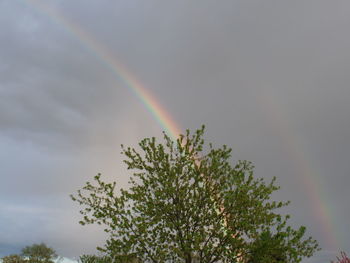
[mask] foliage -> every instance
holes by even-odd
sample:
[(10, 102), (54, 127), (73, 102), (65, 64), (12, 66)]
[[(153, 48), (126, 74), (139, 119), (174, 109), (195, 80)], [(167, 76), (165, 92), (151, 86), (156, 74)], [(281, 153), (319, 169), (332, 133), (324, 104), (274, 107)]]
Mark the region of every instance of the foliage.
[(250, 250), (250, 254), (249, 258), (248, 263), (270, 263), (287, 262), (287, 258), (285, 246), (283, 244), (283, 238), (281, 234), (274, 235), (268, 231), (264, 231), (252, 244)]
[[(311, 256), (318, 248), (317, 242), (310, 238), (303, 240), (305, 228), (293, 229), (287, 225), (288, 216), (282, 216), (276, 213), (276, 209), (286, 206), (288, 202), (270, 201), (271, 194), (280, 188), (275, 185), (275, 178), (268, 184), (262, 179), (256, 179), (253, 175), (253, 165), (247, 161), (238, 161), (233, 167), (230, 162), (231, 149), (225, 146), (216, 149), (210, 144), (206, 146), (203, 139), (204, 127), (193, 134), (188, 131), (174, 142), (164, 133), (164, 144), (158, 144), (155, 138), (146, 138), (139, 143), (141, 152), (129, 147), (122, 146), (122, 153), (127, 157), (124, 161), (129, 169), (134, 171), (130, 181), (130, 189), (117, 191), (116, 182), (107, 183), (102, 180), (100, 174), (94, 177), (95, 184), (88, 182), (72, 199), (84, 207), (80, 212), (83, 216), (82, 225), (95, 223), (104, 225), (104, 230), (110, 235), (104, 247), (99, 249), (117, 260), (124, 260), (126, 255), (137, 257), (141, 262), (184, 262), (188, 263), (231, 262), (260, 262), (252, 257), (265, 258), (264, 249), (268, 243), (273, 245), (273, 250), (266, 252), (269, 257), (280, 256), (288, 262), (300, 262), (302, 258)], [(265, 241), (267, 233), (272, 233)]]
[(87, 255), (82, 255), (79, 260), (80, 262), (81, 263), (139, 263), (139, 261), (134, 257), (127, 257), (127, 256), (122, 259), (121, 258), (115, 259), (110, 256), (106, 255), (105, 256)]
[(101, 257), (94, 255), (82, 255), (81, 257), (80, 255), (79, 262), (82, 263), (112, 263), (112, 260), (111, 262), (110, 257)]
[(43, 243), (39, 244), (34, 244), (30, 246), (26, 246), (26, 247), (22, 249), (22, 257), (27, 258), (29, 263), (53, 263), (53, 260), (58, 257), (57, 256), (55, 251), (51, 248), (46, 246), (46, 244)]
[(331, 261), (331, 263), (350, 263), (350, 259), (346, 254), (345, 252), (341, 252), (341, 257), (339, 257), (341, 258), (337, 257), (337, 261)]
[(24, 259), (19, 255), (15, 254), (11, 254), (11, 255), (6, 256), (2, 258), (2, 263), (26, 263), (26, 260)]
[(57, 258), (55, 251), (51, 248), (48, 247), (43, 243), (39, 244), (34, 244), (30, 246), (26, 246), (26, 247), (22, 249), (22, 251), (21, 255), (14, 254), (6, 256), (2, 258), (2, 263), (53, 263), (53, 260)]

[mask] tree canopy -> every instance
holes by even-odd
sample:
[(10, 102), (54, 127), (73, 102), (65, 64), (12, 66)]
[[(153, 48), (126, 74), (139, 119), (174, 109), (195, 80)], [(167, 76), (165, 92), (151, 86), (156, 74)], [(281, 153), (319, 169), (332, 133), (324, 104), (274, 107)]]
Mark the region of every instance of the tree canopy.
[(24, 259), (19, 255), (15, 254), (11, 254), (11, 255), (6, 256), (2, 258), (2, 263), (26, 263), (26, 260)]
[(12, 254), (4, 257), (2, 259), (2, 263), (53, 263), (56, 258), (58, 257), (56, 254), (55, 250), (49, 247), (45, 244), (43, 243), (39, 243), (41, 244), (35, 244), (28, 246), (24, 247), (21, 252), (21, 255), (16, 254)]
[(27, 246), (22, 249), (22, 254), (23, 258), (27, 259), (30, 263), (53, 263), (53, 260), (58, 257), (57, 256), (55, 250), (49, 247), (45, 244), (43, 243), (39, 243), (41, 244), (34, 244), (30, 246)]
[(155, 138), (145, 138), (139, 144), (139, 149), (121, 146), (127, 168), (133, 171), (130, 181), (130, 188), (117, 190), (117, 182), (110, 183), (103, 181), (100, 174), (94, 177), (94, 183), (89, 182), (75, 195), (71, 195), (72, 199), (78, 202), (82, 207), (80, 212), (83, 216), (81, 224), (102, 224), (109, 237), (104, 247), (99, 249), (112, 257), (115, 262), (124, 262), (131, 258), (140, 262), (183, 262), (187, 263), (238, 262), (300, 262), (302, 258), (311, 256), (318, 248), (317, 242), (310, 237), (304, 239), (305, 227), (294, 229), (286, 224), (289, 216), (281, 216), (276, 210), (285, 206), (290, 202), (271, 201), (271, 194), (280, 188), (275, 184), (275, 178), (267, 183), (261, 178), (255, 178), (253, 164), (248, 161), (238, 161), (232, 165), (231, 149), (226, 146), (214, 148), (212, 144), (204, 144), (204, 126), (192, 134), (188, 131), (175, 141), (164, 133), (164, 142), (159, 144)]

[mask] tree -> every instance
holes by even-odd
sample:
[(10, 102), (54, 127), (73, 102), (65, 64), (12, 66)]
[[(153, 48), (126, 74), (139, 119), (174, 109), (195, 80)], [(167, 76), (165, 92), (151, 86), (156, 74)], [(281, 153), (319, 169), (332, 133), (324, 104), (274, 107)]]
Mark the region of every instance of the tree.
[[(289, 202), (270, 201), (271, 194), (280, 188), (275, 185), (275, 178), (268, 183), (253, 176), (253, 165), (247, 161), (239, 161), (234, 165), (230, 165), (231, 149), (226, 146), (216, 149), (210, 144), (206, 146), (203, 139), (204, 126), (193, 134), (188, 131), (174, 141), (164, 133), (164, 144), (158, 144), (155, 138), (146, 138), (139, 143), (140, 152), (133, 148), (121, 146), (127, 168), (133, 170), (133, 175), (130, 180), (130, 189), (117, 191), (116, 182), (108, 183), (103, 181), (100, 174), (94, 177), (95, 184), (89, 182), (75, 195), (70, 197), (84, 207), (79, 211), (83, 216), (82, 225), (95, 223), (104, 225), (109, 237), (104, 247), (99, 249), (117, 260), (122, 260), (127, 255), (136, 257), (142, 262), (183, 262), (187, 263), (238, 262), (251, 262), (254, 249), (259, 248), (264, 233), (268, 232), (277, 238), (274, 244), (279, 249), (284, 250), (283, 257), (288, 262), (300, 262), (302, 258), (311, 256), (318, 248), (317, 242), (311, 238), (303, 239), (305, 228), (293, 229), (287, 225), (288, 217), (276, 213), (276, 209), (286, 206)], [(259, 253), (254, 255), (262, 256), (263, 252), (258, 249)]]
[(26, 263), (26, 260), (24, 259), (20, 256), (16, 254), (12, 254), (7, 256), (6, 256), (2, 258), (2, 263)]
[(280, 234), (274, 235), (270, 231), (265, 231), (253, 242), (251, 247), (249, 251), (250, 253), (248, 263), (272, 263), (287, 262), (286, 251), (283, 244), (282, 245), (283, 239)]
[(26, 247), (22, 249), (22, 256), (27, 259), (28, 259), (29, 263), (53, 263), (53, 260), (58, 257), (57, 256), (55, 251), (51, 248), (46, 246), (46, 244), (43, 243), (39, 244), (34, 244), (30, 246), (26, 246)]
[(112, 262), (109, 256), (103, 257), (105, 256), (100, 257), (95, 255), (81, 255), (79, 259), (79, 262), (84, 263), (112, 263)]
[(108, 255), (103, 256), (91, 255), (83, 255), (79, 257), (79, 262), (84, 263), (127, 263), (140, 263), (136, 257), (128, 256), (130, 257), (126, 256), (124, 258), (120, 257), (116, 259)]

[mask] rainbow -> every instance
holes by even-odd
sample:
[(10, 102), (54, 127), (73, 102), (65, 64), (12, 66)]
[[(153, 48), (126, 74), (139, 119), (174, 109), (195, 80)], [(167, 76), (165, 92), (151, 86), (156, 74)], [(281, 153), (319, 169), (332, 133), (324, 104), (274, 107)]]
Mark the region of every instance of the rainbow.
[(35, 7), (39, 11), (61, 26), (79, 41), (82, 46), (83, 46), (105, 65), (115, 76), (117, 80), (121, 80), (126, 86), (142, 103), (165, 132), (175, 141), (180, 133), (181, 129), (166, 110), (151, 92), (146, 89), (128, 70), (114, 59), (114, 55), (110, 54), (106, 48), (100, 43), (77, 25), (71, 22), (65, 17), (45, 3), (40, 0), (24, 0), (28, 3)]
[[(162, 128), (174, 141), (179, 135), (181, 130), (177, 124), (152, 93), (146, 89), (136, 78), (112, 56), (104, 46), (77, 25), (71, 22), (65, 17), (49, 6), (41, 0), (24, 0), (26, 2), (58, 24), (62, 26), (88, 50), (98, 59), (115, 75), (118, 80), (122, 80), (126, 86), (143, 104)], [(314, 220), (323, 227), (322, 232), (327, 241), (327, 246), (333, 249), (339, 248), (339, 244), (335, 234), (335, 225), (332, 220), (332, 215), (331, 210), (324, 197), (323, 191), (316, 173), (311, 167), (310, 162), (308, 162), (301, 146), (293, 135), (285, 117), (281, 115), (281, 107), (277, 104), (277, 100), (273, 98), (273, 94), (265, 94), (260, 97), (260, 102), (267, 117), (275, 127), (285, 144), (286, 148), (299, 170), (298, 174), (302, 175), (301, 179), (312, 205)]]
[(323, 229), (319, 229), (325, 240), (325, 244), (328, 249), (336, 250), (340, 249), (340, 240), (335, 233), (337, 233), (336, 225), (333, 221), (334, 215), (331, 210), (331, 207), (328, 203), (325, 197), (326, 190), (323, 189), (317, 172), (312, 168), (311, 161), (308, 161), (305, 151), (300, 143), (301, 139), (297, 140), (295, 133), (292, 133), (293, 130), (286, 120), (287, 113), (283, 112), (283, 107), (278, 102), (278, 98), (270, 92), (266, 91), (258, 97), (258, 101), (263, 110), (274, 129), (281, 138), (284, 144), (285, 152), (291, 157), (294, 162), (294, 166), (297, 167), (297, 176), (299, 177), (301, 186), (308, 195), (309, 199), (308, 201), (311, 205), (311, 213), (315, 221)]

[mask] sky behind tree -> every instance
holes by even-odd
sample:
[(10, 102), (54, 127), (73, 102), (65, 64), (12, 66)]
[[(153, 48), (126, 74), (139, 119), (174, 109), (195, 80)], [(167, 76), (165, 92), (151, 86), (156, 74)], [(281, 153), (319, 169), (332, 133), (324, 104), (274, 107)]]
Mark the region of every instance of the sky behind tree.
[[(160, 137), (164, 128), (133, 90), (136, 79), (146, 93), (150, 93), (183, 132), (186, 128), (194, 130), (206, 124), (206, 139), (218, 146), (225, 144), (233, 148), (233, 160), (246, 159), (254, 162), (256, 176), (271, 179), (274, 175), (282, 189), (273, 197), (279, 200), (292, 200), (287, 212), (291, 214), (293, 224), (307, 226), (308, 234), (318, 239), (323, 250), (308, 262), (329, 261), (339, 249), (350, 251), (350, 237), (348, 228), (349, 208), (350, 105), (349, 71), (350, 63), (348, 26), (350, 22), (350, 2), (343, 0), (277, 1), (202, 1), (198, 2), (153, 0), (109, 1), (45, 1), (45, 5), (33, 0), (2, 0), (0, 5), (0, 160), (2, 168), (0, 190), (0, 255), (17, 252), (26, 245), (43, 241), (55, 248), (58, 254), (70, 257), (93, 252), (95, 247), (103, 244), (105, 236), (98, 227), (82, 227), (78, 225), (79, 209), (68, 197), (100, 171), (108, 180), (117, 180), (120, 187), (126, 187), (129, 175), (122, 163), (120, 144), (135, 146), (140, 139), (151, 136)], [(113, 60), (120, 66), (116, 69)]]

